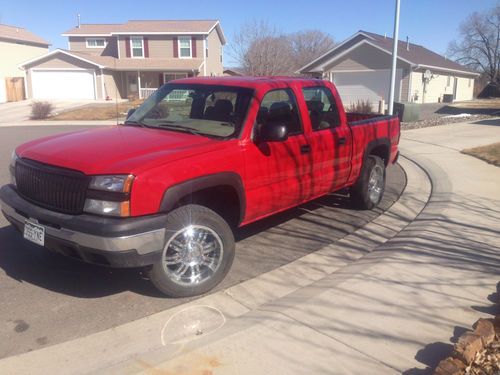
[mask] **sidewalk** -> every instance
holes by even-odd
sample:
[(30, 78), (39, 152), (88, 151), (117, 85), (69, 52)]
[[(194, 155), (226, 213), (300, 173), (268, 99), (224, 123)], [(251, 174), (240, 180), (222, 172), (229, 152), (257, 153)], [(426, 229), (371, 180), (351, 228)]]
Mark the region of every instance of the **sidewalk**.
[(187, 305), (84, 338), (0, 361), (0, 373), (77, 373), (94, 372), (124, 374), (142, 373), (189, 374), (388, 374), (396, 373), (421, 374), (420, 369), (435, 365), (450, 347), (450, 338), (486, 314), (489, 306), (488, 295), (496, 291), (500, 267), (500, 169), (458, 152), (462, 149), (500, 141), (500, 120), (489, 125), (457, 124), (407, 131), (401, 139), (402, 163), (408, 176), (408, 185), (400, 200), (385, 214), (353, 234), (334, 244), (279, 269), (221, 292), (194, 301)]

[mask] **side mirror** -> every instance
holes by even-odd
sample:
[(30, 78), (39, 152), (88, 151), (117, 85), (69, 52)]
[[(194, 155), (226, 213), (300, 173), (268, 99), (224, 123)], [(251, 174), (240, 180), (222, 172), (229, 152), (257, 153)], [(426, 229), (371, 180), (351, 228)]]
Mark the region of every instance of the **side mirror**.
[(127, 117), (126, 117), (127, 119), (131, 117), (130, 116), (137, 110), (134, 108), (130, 108), (132, 109), (129, 109), (127, 113)]
[(286, 125), (282, 123), (268, 122), (269, 123), (260, 124), (258, 128), (257, 140), (261, 142), (277, 142), (284, 141), (288, 139), (288, 130)]

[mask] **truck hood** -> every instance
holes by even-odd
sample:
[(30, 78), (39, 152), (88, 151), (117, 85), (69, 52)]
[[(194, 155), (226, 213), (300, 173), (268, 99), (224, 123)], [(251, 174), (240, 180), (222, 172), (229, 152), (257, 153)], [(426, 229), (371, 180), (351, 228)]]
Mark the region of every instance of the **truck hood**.
[(131, 126), (115, 126), (91, 129), (52, 136), (32, 141), (19, 146), (16, 151), (19, 157), (31, 159), (47, 164), (81, 171), (86, 174), (119, 174), (133, 173), (171, 161), (207, 151), (214, 146), (225, 142), (201, 136), (167, 130), (146, 128)]

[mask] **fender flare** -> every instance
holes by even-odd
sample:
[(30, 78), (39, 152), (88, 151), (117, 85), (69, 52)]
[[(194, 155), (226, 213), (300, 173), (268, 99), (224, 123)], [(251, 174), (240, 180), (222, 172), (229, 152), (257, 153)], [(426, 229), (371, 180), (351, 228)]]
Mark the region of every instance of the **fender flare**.
[(366, 159), (375, 148), (379, 146), (386, 146), (387, 148), (387, 154), (385, 160), (385, 165), (387, 166), (389, 162), (390, 155), (391, 149), (391, 144), (389, 138), (383, 137), (385, 138), (380, 138), (370, 141), (366, 146), (363, 158), (363, 164), (366, 160)]
[(229, 186), (235, 189), (237, 193), (240, 206), (240, 212), (239, 223), (243, 221), (245, 215), (246, 203), (245, 191), (241, 177), (237, 173), (231, 172), (222, 172), (218, 173), (207, 175), (181, 182), (166, 189), (163, 195), (160, 205), (160, 212), (170, 212), (181, 199), (189, 195), (205, 189), (220, 186)]

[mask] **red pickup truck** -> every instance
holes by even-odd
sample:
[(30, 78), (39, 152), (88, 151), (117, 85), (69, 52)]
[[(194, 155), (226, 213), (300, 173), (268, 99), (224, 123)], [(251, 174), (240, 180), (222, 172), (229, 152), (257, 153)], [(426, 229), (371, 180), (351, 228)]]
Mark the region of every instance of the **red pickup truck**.
[(51, 136), (21, 145), (13, 153), (10, 168), (12, 181), (0, 189), (0, 202), (4, 216), (29, 240), (70, 257), (96, 264), (119, 267), (146, 267), (151, 280), (160, 291), (171, 297), (191, 296), (209, 291), (223, 279), (230, 269), (235, 253), (233, 229), (349, 186), (351, 198), (361, 209), (371, 209), (379, 203), (384, 191), (386, 166), (397, 160), (400, 126), (398, 117), (346, 113), (333, 83), (321, 80), (280, 77), (213, 77), (180, 79), (165, 84), (128, 117), (124, 124)]

